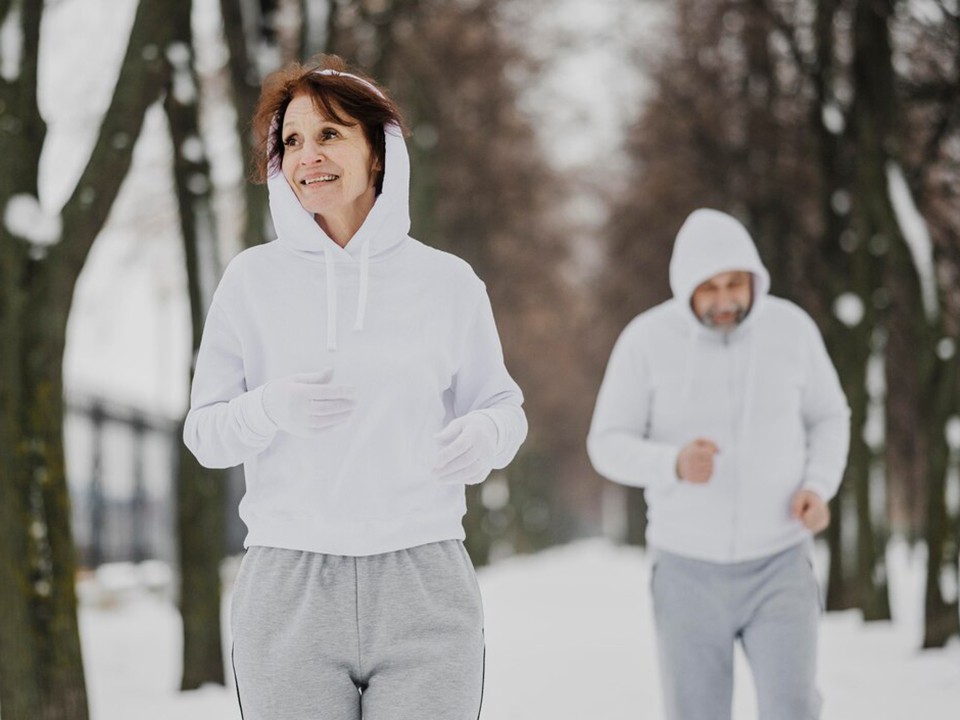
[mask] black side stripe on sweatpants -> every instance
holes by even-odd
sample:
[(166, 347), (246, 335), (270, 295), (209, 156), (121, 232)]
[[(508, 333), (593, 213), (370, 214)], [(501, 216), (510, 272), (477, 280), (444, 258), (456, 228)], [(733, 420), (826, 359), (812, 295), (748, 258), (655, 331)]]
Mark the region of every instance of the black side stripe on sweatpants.
[(239, 707), (241, 720), (243, 720), (244, 716), (241, 698), (240, 700), (239, 683), (236, 670), (234, 654), (235, 656), (235, 646), (231, 643), (231, 664), (233, 671), (238, 704)]
[(481, 686), (481, 690), (480, 701), (478, 709), (477, 720), (479, 720), (482, 709), (484, 692), (485, 684), (485, 663), (486, 647), (484, 642), (482, 663)]

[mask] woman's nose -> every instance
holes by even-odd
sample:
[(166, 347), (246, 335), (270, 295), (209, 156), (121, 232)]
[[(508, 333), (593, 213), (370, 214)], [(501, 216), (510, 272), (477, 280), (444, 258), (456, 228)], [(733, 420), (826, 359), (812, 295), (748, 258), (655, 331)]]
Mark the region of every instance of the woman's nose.
[(301, 156), (301, 164), (307, 165), (316, 164), (323, 160), (324, 157), (322, 148), (317, 142), (310, 140), (305, 142)]

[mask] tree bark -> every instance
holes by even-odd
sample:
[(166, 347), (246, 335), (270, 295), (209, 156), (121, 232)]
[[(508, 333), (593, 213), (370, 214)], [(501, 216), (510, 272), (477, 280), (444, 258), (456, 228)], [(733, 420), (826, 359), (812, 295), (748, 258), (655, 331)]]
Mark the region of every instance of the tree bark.
[[(163, 82), (159, 48), (166, 47), (167, 11), (162, 0), (143, 0), (139, 6), (123, 68), (95, 149), (77, 187), (62, 213), (62, 241), (46, 249), (30, 244), (27, 238), (11, 236), (6, 226), (0, 224), (0, 277), (0, 335), (5, 339), (0, 354), (0, 501), (3, 515), (0, 538), (0, 696), (4, 720), (86, 720), (88, 712), (76, 611), (75, 556), (70, 525), (70, 504), (64, 466), (62, 365), (66, 323), (76, 281), (93, 241), (104, 222), (130, 162), (145, 110), (158, 95)], [(4, 118), (0, 132), (0, 156), (6, 161), (0, 182), (0, 208), (5, 208), (12, 194), (37, 195), (37, 166), (45, 132), (36, 104), (36, 74), (40, 16), (44, 3), (26, 2), (21, 4), (24, 33), (23, 63), (18, 79), (0, 84)]]
[[(259, 95), (261, 81), (256, 65), (252, 62), (244, 26), (241, 0), (221, 0), (220, 4), (224, 27), (225, 38), (229, 53), (229, 67), (237, 120), (236, 129), (242, 150), (244, 168), (249, 172), (254, 166), (256, 147), (252, 133), (251, 122)], [(266, 186), (245, 181), (244, 190), (246, 219), (243, 242), (245, 248), (261, 244), (267, 237), (267, 224), (269, 220)]]
[[(43, 691), (39, 670), (40, 654), (33, 627), (34, 613), (32, 571), (26, 561), (34, 547), (27, 532), (30, 522), (28, 469), (22, 453), (24, 390), (22, 383), (22, 332), (26, 303), (25, 289), (30, 261), (27, 245), (8, 234), (5, 221), (0, 223), (0, 336), (5, 340), (0, 347), (0, 700), (5, 720), (24, 720), (35, 717), (42, 704)], [(21, 16), (21, 29), (24, 39), (19, 78), (10, 82), (0, 77), (0, 154), (4, 159), (5, 171), (0, 174), (0, 221), (11, 196), (22, 192), (37, 196), (37, 170), (46, 127), (39, 114), (36, 96), (37, 52), (42, 3), (28, 4)], [(0, 8), (0, 23), (5, 20), (12, 4), (6, 0)]]
[[(950, 453), (946, 442), (937, 444), (930, 458), (927, 493), (926, 538), (928, 557), (925, 590), (925, 614), (923, 648), (942, 648), (951, 637), (960, 634), (960, 619), (957, 599), (950, 602), (945, 600), (940, 584), (941, 577), (947, 567), (957, 570), (956, 556), (948, 551), (950, 528), (949, 516), (946, 504), (946, 481)], [(937, 362), (937, 390), (928, 404), (929, 413), (925, 422), (929, 437), (943, 436), (946, 422), (956, 410), (957, 385), (956, 360), (952, 359)]]
[[(183, 661), (181, 690), (195, 689), (206, 683), (225, 684), (220, 616), (221, 600), (220, 567), (225, 551), (225, 508), (226, 496), (223, 473), (203, 468), (181, 443), (176, 487), (178, 552), (180, 575), (179, 605), (183, 624)], [(183, 51), (171, 62), (170, 75), (173, 81), (167, 92), (165, 104), (174, 150), (173, 169), (186, 264), (191, 315), (193, 354), (199, 350), (204, 319), (219, 272), (209, 164), (203, 151), (198, 110), (198, 79), (195, 71), (193, 43), (190, 21), (192, 0), (176, 0), (171, 7), (175, 41)]]

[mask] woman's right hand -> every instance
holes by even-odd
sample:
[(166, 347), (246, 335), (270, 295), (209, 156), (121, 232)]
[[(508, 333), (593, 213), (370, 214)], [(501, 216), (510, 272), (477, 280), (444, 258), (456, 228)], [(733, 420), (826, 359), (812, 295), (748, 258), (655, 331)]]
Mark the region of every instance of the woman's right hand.
[(269, 381), (264, 387), (262, 395), (263, 408), (267, 416), (280, 430), (302, 438), (309, 438), (346, 421), (356, 405), (354, 386), (329, 384), (334, 372), (331, 368), (320, 372), (301, 373)]

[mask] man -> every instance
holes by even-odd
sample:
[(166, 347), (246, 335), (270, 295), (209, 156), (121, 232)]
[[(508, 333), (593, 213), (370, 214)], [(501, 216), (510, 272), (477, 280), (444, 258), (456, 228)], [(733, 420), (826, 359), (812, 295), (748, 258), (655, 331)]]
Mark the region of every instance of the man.
[(651, 584), (666, 716), (670, 720), (730, 720), (732, 703), (734, 643), (740, 640), (754, 675), (760, 720), (808, 720), (819, 716), (820, 704), (815, 678), (819, 592), (811, 560), (812, 536), (830, 523), (827, 503), (839, 488), (849, 444), (849, 408), (817, 328), (809, 316), (792, 303), (768, 295), (769, 276), (747, 231), (737, 220), (719, 211), (700, 209), (688, 218), (678, 234), (669, 271), (674, 298), (637, 316), (622, 333), (614, 349), (599, 394), (587, 444), (592, 463), (600, 474), (622, 484), (645, 487), (649, 512), (647, 538), (654, 559)]

